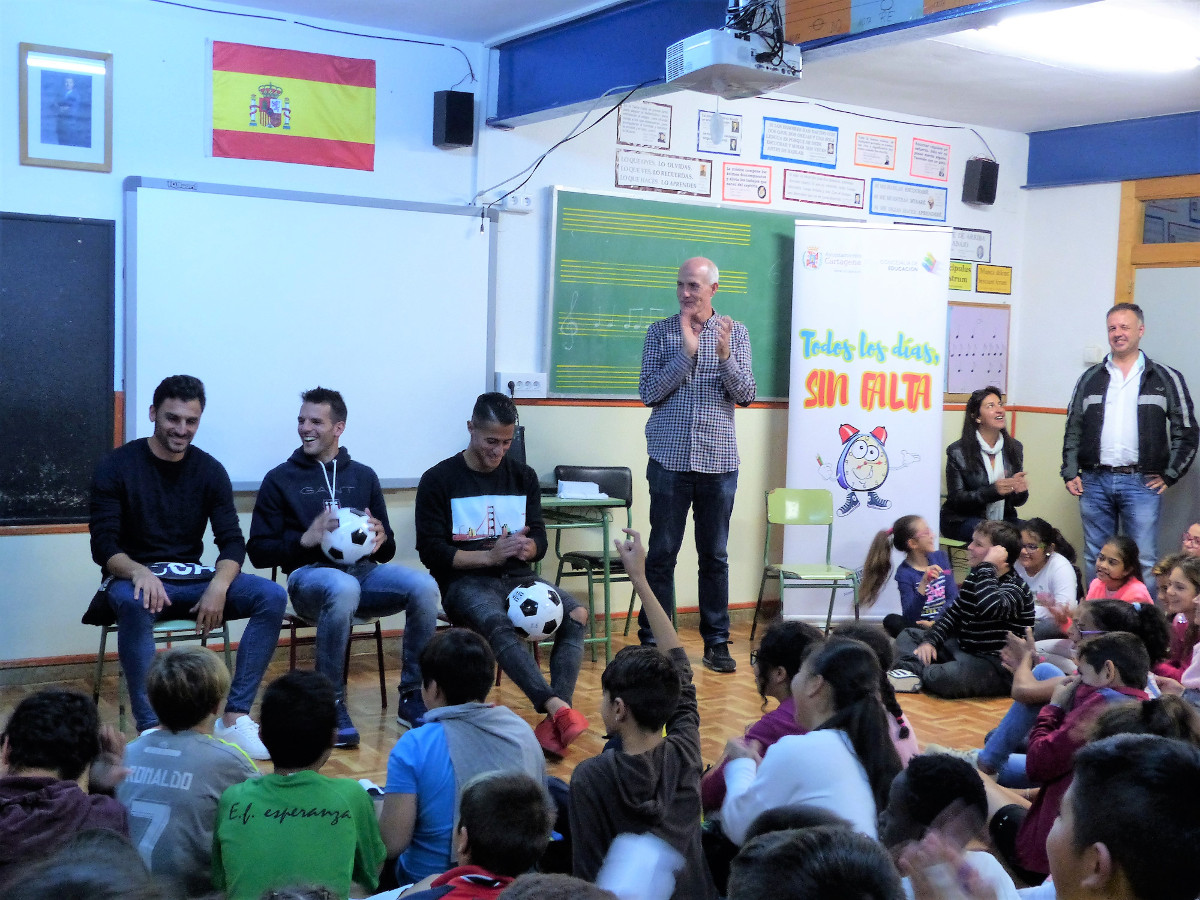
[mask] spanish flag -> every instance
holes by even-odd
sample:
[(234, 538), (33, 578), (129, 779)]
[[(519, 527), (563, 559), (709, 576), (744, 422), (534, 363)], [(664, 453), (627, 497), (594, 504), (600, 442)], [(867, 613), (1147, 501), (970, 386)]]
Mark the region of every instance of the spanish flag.
[(213, 156), (309, 164), (367, 170), (374, 170), (375, 92), (375, 61), (214, 41), (213, 46)]

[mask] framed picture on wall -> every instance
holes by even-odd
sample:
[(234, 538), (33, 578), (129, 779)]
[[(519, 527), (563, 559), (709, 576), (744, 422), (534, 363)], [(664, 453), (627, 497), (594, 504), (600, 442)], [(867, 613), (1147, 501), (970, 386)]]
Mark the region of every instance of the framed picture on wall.
[(112, 171), (113, 54), (38, 45), (21, 42), (19, 46), (19, 139), (21, 164), (106, 172)]

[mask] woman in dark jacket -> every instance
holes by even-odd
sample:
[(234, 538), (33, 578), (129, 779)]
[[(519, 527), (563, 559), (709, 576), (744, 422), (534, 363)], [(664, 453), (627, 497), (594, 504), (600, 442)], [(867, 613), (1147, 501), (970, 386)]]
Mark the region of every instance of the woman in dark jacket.
[(989, 386), (973, 392), (966, 405), (962, 437), (947, 448), (946, 475), (947, 496), (941, 512), (941, 531), (943, 536), (969, 542), (977, 525), (985, 519), (1017, 520), (1016, 508), (1024, 504), (1028, 498), (1022, 444), (1007, 433), (1004, 409), (999, 388)]

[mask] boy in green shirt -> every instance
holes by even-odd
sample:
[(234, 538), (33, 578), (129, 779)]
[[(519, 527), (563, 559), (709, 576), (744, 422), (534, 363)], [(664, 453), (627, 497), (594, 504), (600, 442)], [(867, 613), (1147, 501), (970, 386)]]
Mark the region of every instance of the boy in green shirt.
[(335, 689), (329, 679), (317, 672), (292, 671), (273, 682), (262, 697), (260, 735), (275, 765), (275, 773), (228, 788), (219, 801), (213, 844), (213, 885), (233, 900), (256, 900), (269, 889), (301, 884), (325, 886), (342, 898), (348, 898), (352, 881), (374, 891), (386, 853), (372, 803), (363, 788), (355, 780), (323, 776), (318, 772), (332, 751), (336, 729)]

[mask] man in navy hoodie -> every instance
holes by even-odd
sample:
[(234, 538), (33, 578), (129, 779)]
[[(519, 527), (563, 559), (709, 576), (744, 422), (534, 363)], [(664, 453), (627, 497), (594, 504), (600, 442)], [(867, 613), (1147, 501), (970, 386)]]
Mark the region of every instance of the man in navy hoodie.
[[(386, 563), (395, 556), (396, 546), (378, 476), (371, 468), (352, 459), (338, 443), (346, 425), (347, 409), (340, 392), (320, 387), (304, 392), (297, 425), (302, 444), (287, 461), (268, 472), (258, 492), (246, 551), (257, 568), (279, 566), (288, 576), (288, 594), (297, 613), (317, 625), (316, 669), (341, 686), (343, 665), (353, 616), (384, 616), (402, 611), (406, 612), (398, 721), (412, 728), (422, 724), (425, 707), (421, 697), (420, 653), (434, 631), (440, 596), (437, 584), (428, 573)], [(351, 566), (334, 563), (321, 551), (321, 536), (337, 527), (337, 508), (357, 508), (369, 514), (375, 539), (374, 552)], [(339, 691), (337, 747), (356, 747), (360, 740)]]

